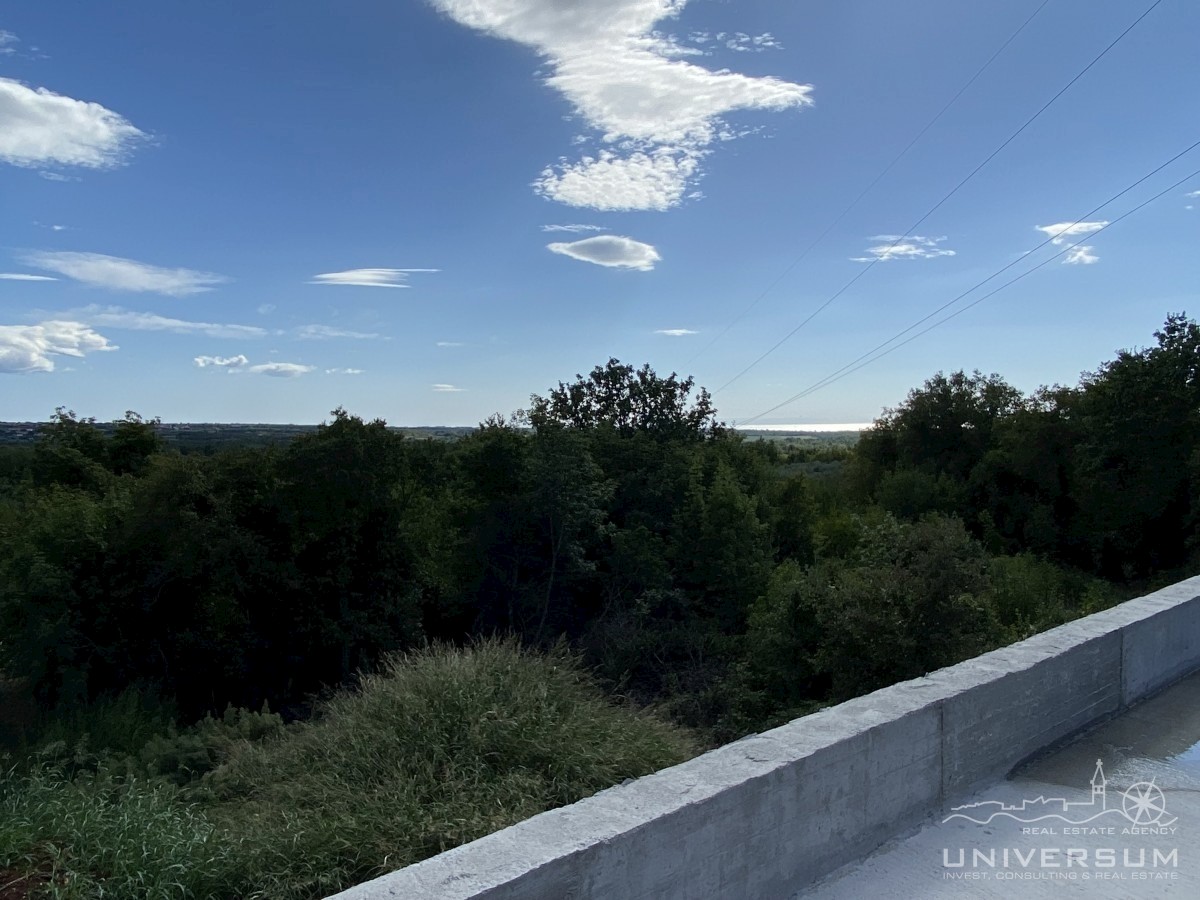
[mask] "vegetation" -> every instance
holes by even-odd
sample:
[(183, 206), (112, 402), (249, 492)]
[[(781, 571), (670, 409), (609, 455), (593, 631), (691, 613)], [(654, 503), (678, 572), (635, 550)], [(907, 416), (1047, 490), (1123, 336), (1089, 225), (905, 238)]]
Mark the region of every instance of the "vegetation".
[(9, 881), (36, 897), (317, 897), (721, 742), (1027, 636), (1194, 570), (1200, 539), (1200, 325), (1172, 315), (1149, 348), (1123, 352), (1072, 387), (1044, 388), (1026, 398), (996, 375), (940, 372), (882, 416), (855, 446), (748, 440), (719, 423), (709, 395), (691, 381), (612, 361), (455, 440), (420, 440), (345, 412), (289, 441), (215, 445), (187, 454), (165, 440), (159, 423), (132, 415), (104, 427), (60, 408), (33, 443), (0, 447), (0, 738), (9, 753), (0, 782), (0, 890)]
[[(612, 785), (681, 761), (695, 751), (686, 732), (649, 714), (614, 704), (563, 648), (543, 654), (524, 651), (513, 640), (484, 640), (462, 648), (439, 647), (386, 658), (375, 674), (319, 703), (312, 718), (285, 726), (278, 716), (228, 709), (221, 719), (208, 718), (190, 728), (152, 738), (137, 752), (91, 751), (85, 734), (46, 745), (30, 762), (0, 775), (0, 867), (55, 898), (317, 898)], [(116, 718), (134, 725), (136, 706), (125, 702)]]

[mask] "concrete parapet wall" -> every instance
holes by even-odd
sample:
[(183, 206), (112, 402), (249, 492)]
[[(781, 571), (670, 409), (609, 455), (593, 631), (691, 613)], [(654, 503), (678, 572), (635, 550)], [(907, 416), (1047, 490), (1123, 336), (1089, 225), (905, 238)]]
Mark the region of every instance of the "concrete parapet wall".
[(685, 763), (599, 793), (336, 895), (336, 900), (579, 900), (586, 898), (689, 900), (708, 897), (786, 898), (815, 879), (872, 851), (894, 834), (908, 830), (984, 784), (1002, 776), (1031, 755), (1153, 693), (1200, 666), (1200, 576), (957, 665), (872, 693), (714, 750)]

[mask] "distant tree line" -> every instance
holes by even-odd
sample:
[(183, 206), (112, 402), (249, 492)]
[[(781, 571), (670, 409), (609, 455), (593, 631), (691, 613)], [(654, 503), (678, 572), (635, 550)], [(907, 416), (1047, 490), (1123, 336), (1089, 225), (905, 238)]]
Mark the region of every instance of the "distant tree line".
[(881, 417), (853, 449), (805, 450), (747, 441), (718, 422), (709, 394), (687, 379), (613, 361), (533, 399), (527, 412), (493, 417), (459, 441), (415, 440), (337, 409), (328, 423), (281, 446), (224, 446), (208, 454), (184, 454), (162, 442), (155, 423), (131, 414), (108, 429), (59, 409), (32, 447), (0, 448), (0, 677), (27, 686), (43, 710), (60, 715), (133, 687), (169, 699), (187, 722), (230, 705), (302, 715), (313, 697), (373, 668), (387, 652), (502, 633), (545, 648), (565, 639), (615, 692), (661, 706), (720, 741), (811, 709), (930, 670), (1115, 602), (1146, 582), (1196, 565), (1200, 460), (1200, 326), (1172, 315), (1150, 349), (1123, 352), (1072, 388), (1046, 388), (1027, 398), (993, 374), (938, 374)]

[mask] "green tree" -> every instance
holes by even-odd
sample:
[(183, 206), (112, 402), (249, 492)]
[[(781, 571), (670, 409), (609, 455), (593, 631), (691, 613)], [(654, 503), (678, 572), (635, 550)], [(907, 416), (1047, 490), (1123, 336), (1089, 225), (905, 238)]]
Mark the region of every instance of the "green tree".
[(681, 379), (674, 373), (664, 378), (659, 376), (646, 363), (639, 370), (612, 357), (605, 366), (596, 366), (588, 376), (578, 375), (572, 384), (561, 383), (545, 397), (532, 395), (528, 419), (537, 430), (555, 426), (584, 429), (612, 428), (624, 436), (641, 431), (668, 438), (715, 436), (723, 431), (723, 425), (717, 421), (708, 391), (701, 387), (694, 400), (690, 398), (695, 378)]

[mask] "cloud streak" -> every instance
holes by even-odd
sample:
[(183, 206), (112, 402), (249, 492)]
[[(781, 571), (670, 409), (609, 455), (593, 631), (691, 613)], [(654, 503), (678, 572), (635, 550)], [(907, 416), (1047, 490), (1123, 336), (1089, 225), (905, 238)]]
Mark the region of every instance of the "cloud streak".
[(574, 259), (606, 267), (627, 268), (642, 271), (652, 270), (661, 257), (654, 246), (624, 236), (604, 235), (582, 239), (574, 242), (559, 242), (548, 244), (547, 249), (554, 253), (567, 256)]
[(409, 288), (408, 279), (411, 273), (434, 273), (441, 270), (428, 268), (409, 268), (405, 269), (389, 268), (362, 268), (315, 275), (308, 283), (313, 284), (394, 288)]
[(210, 367), (231, 369), (244, 367), (248, 365), (249, 361), (247, 357), (241, 354), (231, 357), (205, 356), (198, 356), (194, 358), (194, 363), (197, 367), (204, 368)]
[(852, 261), (863, 262), (924, 259), (956, 256), (956, 251), (939, 246), (948, 238), (944, 236), (935, 238), (916, 235), (903, 236), (895, 235), (876, 235), (870, 240), (886, 242), (867, 248), (865, 256), (851, 258)]
[(41, 275), (21, 273), (0, 273), (0, 280), (6, 280), (30, 282), (46, 282), (57, 281), (58, 279), (54, 277)]
[(26, 254), (22, 258), (26, 264), (52, 272), (90, 286), (116, 291), (157, 293), (169, 296), (185, 296), (211, 290), (213, 286), (228, 281), (224, 276), (183, 268), (164, 268), (128, 259), (87, 252), (40, 251)]
[(434, 392), (445, 393), (463, 392), (465, 389), (452, 384), (440, 383), (431, 385), (431, 388)]
[(751, 77), (725, 70), (713, 71), (679, 58), (697, 52), (656, 30), (659, 22), (679, 16), (689, 0), (610, 0), (604, 3), (565, 3), (560, 0), (432, 0), (435, 6), (458, 23), (496, 37), (530, 46), (546, 60), (549, 70), (544, 84), (561, 93), (591, 133), (595, 149), (576, 161), (563, 159), (546, 167), (533, 185), (536, 192), (552, 200), (576, 207), (615, 210), (665, 210), (679, 204), (699, 174), (700, 162), (715, 141), (737, 136), (723, 121), (728, 114), (744, 110), (782, 111), (811, 105), (811, 86), (791, 83), (774, 77)]
[(700, 332), (693, 330), (680, 328), (678, 329), (659, 329), (653, 333), (667, 336), (678, 337), (698, 334)]
[(540, 226), (543, 232), (555, 232), (580, 233), (605, 230), (602, 226), (591, 225), (587, 224), (553, 224)]
[(138, 331), (162, 331), (181, 334), (199, 334), (216, 338), (239, 338), (248, 339), (265, 337), (271, 332), (256, 326), (190, 321), (148, 313), (127, 310), (120, 307), (104, 307), (93, 305), (71, 313), (78, 319), (92, 325)]
[(121, 164), (135, 145), (147, 136), (122, 116), (97, 103), (84, 101), (57, 94), (44, 88), (33, 88), (13, 79), (0, 77), (0, 161), (23, 167), (54, 165), (102, 169)]
[(55, 356), (80, 358), (91, 352), (115, 351), (117, 347), (86, 324), (74, 321), (52, 320), (35, 325), (0, 326), (0, 374), (24, 374), (55, 371)]
[(199, 368), (221, 369), (230, 372), (242, 372), (277, 377), (297, 377), (315, 370), (315, 366), (284, 362), (275, 362), (253, 365), (245, 355), (240, 354), (232, 357), (209, 356), (205, 355), (194, 357), (193, 364)]
[(296, 337), (303, 340), (318, 340), (342, 338), (367, 340), (372, 339), (388, 340), (389, 338), (377, 333), (368, 333), (336, 328), (331, 326), (314, 324), (299, 327), (295, 331)]

